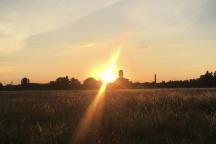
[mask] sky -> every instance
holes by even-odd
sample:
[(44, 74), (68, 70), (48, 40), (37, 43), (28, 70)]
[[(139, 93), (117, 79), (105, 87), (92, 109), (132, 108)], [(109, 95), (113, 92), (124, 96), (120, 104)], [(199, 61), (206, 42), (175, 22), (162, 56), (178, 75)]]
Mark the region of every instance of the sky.
[(153, 81), (154, 74), (157, 73), (159, 81), (166, 80), (174, 80), (196, 78), (207, 70), (213, 71), (216, 70), (216, 17), (215, 0), (113, 0), (11, 0), (0, 0), (0, 82), (5, 84), (10, 82), (19, 83), (22, 77), (29, 77), (32, 82), (40, 82), (44, 83), (55, 79), (59, 76), (63, 76), (76, 77), (82, 81), (88, 77), (93, 77), (98, 78), (97, 72), (106, 67), (107, 62), (117, 47), (122, 46), (122, 51), (118, 61), (116, 71), (122, 68), (125, 72), (125, 76), (129, 78), (133, 81)]

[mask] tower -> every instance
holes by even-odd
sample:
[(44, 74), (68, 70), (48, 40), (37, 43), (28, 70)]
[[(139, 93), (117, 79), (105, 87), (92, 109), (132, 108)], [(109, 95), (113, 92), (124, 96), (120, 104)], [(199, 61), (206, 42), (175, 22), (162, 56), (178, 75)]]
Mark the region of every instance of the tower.
[(124, 76), (124, 71), (123, 70), (119, 70), (119, 78), (123, 78)]
[(157, 81), (157, 75), (155, 73), (154, 78), (154, 82), (156, 85)]
[(28, 86), (30, 82), (30, 80), (28, 78), (24, 77), (21, 81), (21, 85), (24, 86)]

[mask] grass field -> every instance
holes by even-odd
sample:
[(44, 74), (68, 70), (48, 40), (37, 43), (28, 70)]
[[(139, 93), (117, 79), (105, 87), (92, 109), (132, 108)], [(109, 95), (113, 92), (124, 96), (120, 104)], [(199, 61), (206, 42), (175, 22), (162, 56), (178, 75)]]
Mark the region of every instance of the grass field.
[[(86, 143), (91, 144), (173, 144), (216, 144), (216, 89), (179, 89), (167, 90), (163, 90), (125, 90), (107, 91), (104, 101), (104, 105), (100, 122), (100, 126), (90, 129)], [(87, 108), (94, 98), (97, 92), (95, 91), (25, 91), (21, 92), (0, 92), (0, 144), (69, 144), (73, 142), (75, 131)]]

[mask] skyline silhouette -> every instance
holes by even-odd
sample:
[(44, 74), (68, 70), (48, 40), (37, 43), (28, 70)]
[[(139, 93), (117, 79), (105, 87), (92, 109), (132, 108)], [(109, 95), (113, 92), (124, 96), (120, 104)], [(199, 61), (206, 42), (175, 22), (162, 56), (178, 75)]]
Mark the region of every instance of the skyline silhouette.
[[(124, 72), (123, 70), (119, 70), (119, 77), (114, 80), (113, 82), (109, 82), (107, 87), (109, 88), (107, 89), (133, 89), (154, 88), (207, 88), (216, 87), (216, 71), (212, 72), (206, 71), (206, 73), (195, 79), (183, 80), (173, 80), (157, 82), (157, 78), (155, 73), (154, 78), (151, 82), (134, 82), (124, 77)], [(98, 80), (92, 77), (87, 78), (82, 82), (78, 79), (73, 77), (71, 79), (67, 76), (63, 77), (58, 77), (55, 81), (51, 81), (48, 83), (35, 83), (30, 81), (30, 78), (26, 78), (26, 77), (22, 78), (20, 84), (15, 85), (14, 83), (4, 85), (0, 82), (0, 90), (59, 90), (65, 90), (92, 89), (99, 89), (101, 86), (103, 82), (101, 79)]]

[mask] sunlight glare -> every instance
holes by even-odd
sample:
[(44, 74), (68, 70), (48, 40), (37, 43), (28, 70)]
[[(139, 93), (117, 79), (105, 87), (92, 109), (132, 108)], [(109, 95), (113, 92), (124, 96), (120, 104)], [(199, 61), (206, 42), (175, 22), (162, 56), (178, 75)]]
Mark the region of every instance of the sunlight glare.
[(108, 66), (108, 67), (105, 71), (100, 74), (100, 77), (103, 82), (106, 83), (112, 82), (117, 78), (115, 74), (114, 69), (116, 65), (121, 49), (122, 48), (118, 47), (116, 53), (114, 53), (110, 59)]
[(116, 77), (113, 71), (111, 70), (113, 69), (109, 69), (105, 71), (101, 74), (101, 76), (100, 77), (103, 82), (106, 83), (113, 82), (116, 78)]
[(88, 108), (77, 129), (75, 139), (75, 143), (81, 142), (81, 141), (85, 140), (86, 137), (92, 125), (92, 123), (99, 120), (102, 114), (103, 107), (103, 103), (106, 89), (108, 82), (110, 82), (115, 79), (115, 76), (113, 70), (116, 65), (118, 59), (121, 51), (121, 47), (118, 47), (116, 52), (111, 56), (107, 70), (102, 73), (101, 76), (103, 83), (98, 92), (96, 96), (93, 101)]

